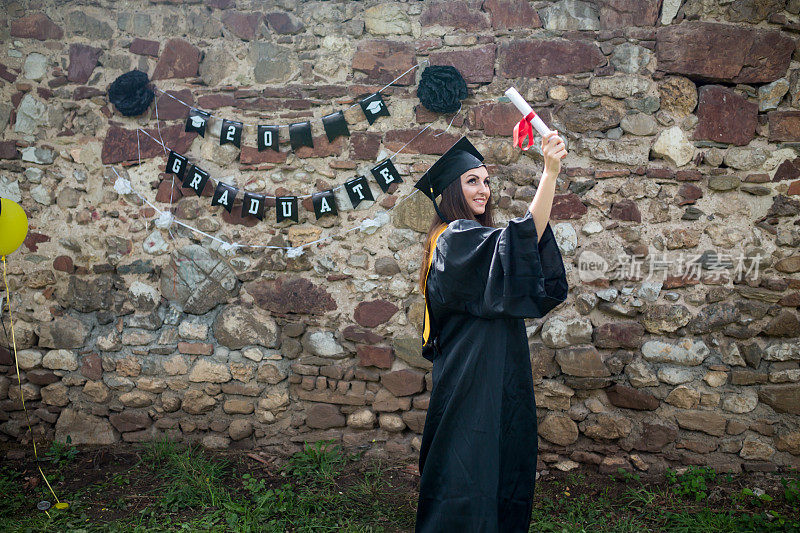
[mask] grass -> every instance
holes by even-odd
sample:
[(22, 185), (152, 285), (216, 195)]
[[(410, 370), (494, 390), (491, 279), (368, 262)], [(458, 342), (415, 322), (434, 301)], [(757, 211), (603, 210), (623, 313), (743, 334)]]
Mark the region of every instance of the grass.
[[(554, 532), (639, 532), (643, 531), (692, 533), (749, 531), (756, 532), (800, 532), (800, 510), (797, 503), (800, 498), (800, 473), (791, 470), (787, 475), (750, 474), (746, 475), (719, 474), (706, 467), (690, 466), (680, 474), (669, 468), (661, 478), (642, 479), (641, 475), (620, 470), (607, 476), (607, 484), (596, 478), (592, 484), (585, 474), (569, 474), (561, 481), (538, 484), (531, 531)], [(747, 486), (771, 487), (762, 493)]]
[[(108, 451), (99, 457), (86, 453), (69, 454), (56, 446), (58, 456), (71, 457), (43, 468), (59, 497), (70, 502), (69, 511), (49, 510), (50, 516), (35, 509), (37, 501), (53, 499), (49, 491), (39, 479), (35, 464), (22, 464), (15, 468), (6, 463), (0, 466), (0, 488), (3, 498), (0, 508), (0, 531), (63, 531), (79, 533), (98, 531), (218, 531), (257, 532), (310, 531), (387, 532), (413, 529), (416, 500), (406, 488), (416, 480), (410, 474), (398, 475), (402, 467), (390, 468), (374, 461), (366, 467), (359, 454), (346, 454), (331, 442), (318, 442), (291, 456), (282, 467), (255, 462), (245, 454), (209, 452), (196, 445), (184, 446), (164, 440), (148, 443), (127, 454)], [(75, 482), (76, 473), (87, 474), (82, 481)]]
[[(70, 503), (68, 510), (37, 511), (36, 503), (53, 499), (30, 458), (0, 461), (0, 530), (15, 532), (176, 531), (299, 532), (388, 532), (413, 531), (419, 479), (404, 465), (365, 460), (361, 453), (348, 454), (333, 442), (320, 441), (285, 459), (244, 452), (210, 452), (196, 445), (180, 445), (164, 440), (135, 446), (131, 445), (80, 451), (69, 444), (55, 444), (43, 455), (42, 468), (60, 498)], [(549, 473), (538, 480), (530, 531), (553, 532), (659, 532), (800, 531), (800, 474), (796, 471), (774, 474), (725, 475), (706, 468), (693, 466), (679, 472), (671, 470), (659, 475), (621, 471), (606, 476), (587, 470)]]

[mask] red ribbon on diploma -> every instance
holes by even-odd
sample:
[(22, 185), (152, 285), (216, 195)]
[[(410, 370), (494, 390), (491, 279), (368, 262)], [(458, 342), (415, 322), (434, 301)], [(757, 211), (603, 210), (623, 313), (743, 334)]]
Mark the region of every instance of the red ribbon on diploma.
[[(513, 131), (513, 143), (518, 146), (523, 150), (526, 151), (533, 146), (533, 128), (531, 122), (536, 115), (534, 111), (532, 111), (515, 125)], [(524, 146), (526, 135), (527, 137), (527, 146)]]

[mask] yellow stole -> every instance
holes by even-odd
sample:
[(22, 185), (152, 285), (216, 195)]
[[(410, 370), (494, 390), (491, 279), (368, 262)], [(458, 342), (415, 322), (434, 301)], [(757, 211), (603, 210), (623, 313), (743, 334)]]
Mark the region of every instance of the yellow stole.
[(439, 237), (447, 227), (445, 224), (433, 237), (430, 252), (428, 270), (425, 278), (423, 290), (423, 295), (425, 299), (424, 321), (423, 340), (424, 341), (423, 345), (427, 345), (431, 330), (427, 294), (427, 279), (430, 274), (430, 270), (437, 242)]

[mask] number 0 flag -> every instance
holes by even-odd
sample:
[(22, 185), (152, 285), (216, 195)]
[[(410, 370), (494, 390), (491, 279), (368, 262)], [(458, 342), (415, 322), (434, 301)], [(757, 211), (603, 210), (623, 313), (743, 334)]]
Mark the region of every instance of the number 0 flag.
[(279, 151), (279, 126), (259, 125), (258, 128), (258, 151), (260, 152), (270, 148), (275, 151)]

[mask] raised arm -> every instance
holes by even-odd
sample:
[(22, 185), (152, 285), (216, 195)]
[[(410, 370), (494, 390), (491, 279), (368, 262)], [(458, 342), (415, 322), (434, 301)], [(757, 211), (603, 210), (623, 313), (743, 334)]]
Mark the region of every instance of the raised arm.
[(549, 222), (557, 178), (561, 168), (561, 160), (567, 153), (563, 141), (555, 131), (542, 140), (542, 151), (544, 155), (544, 171), (535, 195), (529, 207), (537, 232), (539, 242)]

